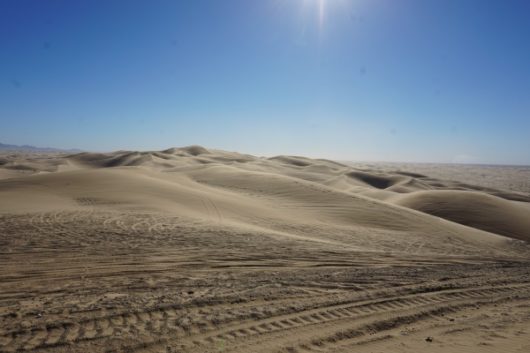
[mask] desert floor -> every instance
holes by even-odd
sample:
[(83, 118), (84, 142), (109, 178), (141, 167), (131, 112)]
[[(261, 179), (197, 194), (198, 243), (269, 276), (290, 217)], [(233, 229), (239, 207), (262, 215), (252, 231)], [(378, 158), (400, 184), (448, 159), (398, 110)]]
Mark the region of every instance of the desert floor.
[(0, 158), (0, 352), (452, 352), (530, 352), (530, 168), (444, 165), (348, 164), (290, 156), (264, 158), (191, 146), (156, 152), (81, 153), (76, 155), (3, 153)]

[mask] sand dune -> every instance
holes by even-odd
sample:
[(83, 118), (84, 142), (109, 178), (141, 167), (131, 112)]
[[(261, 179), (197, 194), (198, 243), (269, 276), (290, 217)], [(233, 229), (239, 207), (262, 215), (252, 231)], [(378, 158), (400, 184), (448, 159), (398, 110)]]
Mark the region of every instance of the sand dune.
[[(81, 153), (72, 155), (51, 155), (47, 156), (25, 155), (20, 158), (1, 158), (4, 180), (0, 185), (0, 195), (12, 202), (0, 204), (0, 211), (11, 213), (79, 207), (78, 199), (101, 199), (106, 208), (121, 210), (140, 209), (191, 217), (203, 222), (241, 227), (245, 229), (256, 228), (273, 233), (337, 242), (344, 246), (374, 250), (391, 249), (395, 251), (411, 248), (402, 244), (423, 243), (422, 252), (446, 253), (501, 253), (513, 247), (509, 239), (527, 240), (530, 233), (527, 203), (512, 200), (527, 200), (530, 195), (435, 179), (418, 173), (403, 171), (384, 172), (367, 169), (356, 169), (337, 162), (294, 156), (262, 158), (231, 152), (210, 150), (198, 145), (150, 152)], [(23, 177), (11, 172), (17, 165), (24, 171)], [(329, 229), (329, 234), (321, 234), (322, 227)], [(459, 239), (457, 248), (449, 239)], [(212, 207), (217, 215), (212, 218)]]
[(507, 236), (512, 238), (530, 241), (530, 210), (527, 205), (478, 192), (445, 190), (432, 190), (415, 192), (398, 197), (392, 200), (394, 203), (430, 214), (472, 227)]
[[(435, 178), (425, 173), (396, 168), (354, 167), (328, 160), (293, 156), (260, 157), (193, 146), (161, 151), (63, 154), (5, 154), (0, 163), (0, 352), (36, 351), (145, 352), (268, 352), (435, 351), (481, 351), (485, 338), (494, 351), (525, 352), (524, 327), (530, 323), (529, 266), (530, 196), (523, 191), (482, 186)], [(510, 313), (510, 323), (506, 323), (505, 313)]]

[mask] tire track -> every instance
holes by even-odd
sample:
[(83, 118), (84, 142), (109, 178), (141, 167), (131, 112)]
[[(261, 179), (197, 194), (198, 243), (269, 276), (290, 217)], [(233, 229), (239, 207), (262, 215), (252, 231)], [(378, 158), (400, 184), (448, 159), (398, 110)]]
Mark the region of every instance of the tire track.
[[(5, 310), (0, 319), (0, 352), (20, 352), (36, 350), (67, 350), (71, 347), (96, 351), (110, 342), (126, 351), (162, 346), (178, 347), (182, 350), (203, 351), (212, 346), (228, 342), (244, 345), (304, 331), (319, 333), (319, 329), (354, 323), (386, 313), (399, 314), (422, 307), (450, 306), (465, 302), (471, 305), (480, 301), (528, 292), (528, 276), (499, 276), (469, 267), (446, 278), (448, 269), (443, 257), (427, 265), (433, 269), (423, 272), (406, 258), (397, 262), (394, 258), (370, 259), (371, 255), (363, 255), (355, 262), (339, 261), (343, 253), (335, 251), (319, 253), (325, 260), (308, 254), (305, 250), (292, 262), (317, 260), (316, 264), (291, 268), (288, 276), (284, 275), (283, 257), (257, 276), (255, 269), (229, 267), (233, 261), (260, 260), (262, 249), (255, 253), (240, 253), (232, 248), (234, 236), (226, 246), (211, 252), (215, 256), (212, 263), (194, 256), (194, 248), (183, 249), (178, 247), (193, 238), (193, 247), (203, 249), (210, 239), (206, 237), (198, 242), (195, 224), (190, 224), (191, 233), (171, 217), (146, 213), (129, 215), (112, 212), (92, 212), (88, 211), (61, 211), (36, 214), (28, 221), (28, 216), (6, 220), (2, 227), (8, 231), (6, 239), (18, 231), (29, 252), (39, 254), (32, 266), (24, 265), (29, 258), (22, 247), (17, 248), (25, 257), (7, 254), (0, 263), (15, 267), (15, 258), (21, 267), (1, 277), (24, 285), (24, 281), (60, 280), (66, 282), (87, 271), (85, 264), (90, 264), (90, 276), (68, 283), (70, 287), (50, 286), (42, 281), (42, 293), (48, 293), (44, 299), (25, 288), (10, 288), (7, 282), (3, 283)], [(138, 267), (134, 273), (127, 267), (140, 263), (144, 266), (143, 257), (136, 259), (127, 251), (106, 259), (98, 253), (110, 244), (126, 247), (146, 245), (153, 267)], [(349, 268), (385, 263), (409, 266), (405, 279), (394, 279), (395, 272), (350, 272)], [(174, 268), (188, 262), (194, 269), (199, 260), (203, 264), (192, 278), (171, 274)], [(67, 279), (65, 269), (55, 264), (53, 247), (64, 244), (70, 244), (61, 259), (68, 267), (72, 277)], [(97, 301), (105, 291), (139, 294), (137, 298)], [(46, 237), (53, 241), (47, 255), (31, 242)], [(91, 252), (86, 260), (79, 261), (69, 252), (85, 246)], [(17, 314), (18, 303), (29, 297), (38, 306)], [(513, 263), (499, 261), (490, 269), (509, 267), (497, 273), (507, 274)], [(158, 248), (152, 246), (155, 236), (175, 242)], [(213, 219), (217, 213), (215, 203), (204, 201)], [(329, 344), (336, 339), (331, 332), (322, 342)], [(206, 298), (196, 295), (204, 289), (210, 291)], [(56, 301), (77, 300), (61, 307)], [(228, 269), (219, 271), (216, 266), (226, 262)], [(105, 276), (120, 276), (120, 283)], [(320, 270), (319, 265), (329, 265), (329, 269)], [(482, 259), (462, 259), (479, 263)], [(305, 350), (303, 346), (292, 346), (297, 350)], [(192, 287), (191, 296), (184, 294)]]
[[(513, 288), (497, 288), (499, 289), (475, 290), (456, 292), (429, 294), (425, 297), (413, 295), (409, 297), (400, 297), (365, 303), (361, 303), (316, 309), (304, 312), (266, 319), (251, 325), (245, 324), (217, 333), (210, 333), (201, 338), (204, 345), (245, 338), (313, 325), (320, 325), (326, 323), (343, 320), (353, 320), (378, 314), (421, 308), (444, 303), (451, 303), (466, 300), (472, 300), (469, 305), (475, 305), (475, 299), (512, 292)], [(520, 287), (516, 287), (517, 291), (526, 289), (528, 285)], [(199, 341), (195, 337), (195, 342)]]
[[(500, 303), (514, 300), (513, 295), (504, 295), (494, 299), (490, 298), (482, 298), (470, 301), (463, 301), (420, 306), (411, 310), (394, 314), (389, 318), (387, 312), (381, 313), (373, 321), (369, 320), (360, 323), (354, 327), (345, 326), (333, 328), (330, 333), (323, 335), (317, 331), (314, 338), (287, 347), (288, 351), (326, 352), (351, 351), (356, 345), (369, 343), (373, 341), (394, 338), (387, 332), (398, 329), (403, 326), (408, 326), (422, 321), (431, 320), (436, 324), (435, 327), (440, 325), (439, 319), (444, 317), (448, 314), (455, 314), (465, 309), (474, 308), (478, 305), (485, 306), (491, 306)], [(516, 300), (528, 300), (530, 296), (527, 291), (521, 290), (517, 292), (521, 295)], [(368, 335), (376, 337), (367, 340), (363, 338)]]
[(243, 309), (224, 320), (215, 320), (215, 311), (222, 311), (222, 308), (201, 309), (201, 316), (197, 316), (196, 309), (183, 309), (178, 306), (139, 312), (126, 313), (75, 322), (68, 322), (37, 327), (0, 336), (0, 352), (28, 351), (34, 349), (49, 348), (115, 336), (119, 332), (134, 332), (163, 337), (168, 333), (182, 341), (184, 336), (191, 335), (186, 341), (192, 340), (192, 345), (205, 346), (231, 340), (241, 340), (256, 336), (313, 325), (318, 325), (341, 320), (351, 320), (380, 313), (408, 310), (412, 308), (501, 295), (528, 288), (528, 284), (511, 286), (424, 292), (387, 298), (379, 298), (361, 301), (357, 298), (337, 304), (323, 303), (311, 304), (294, 309), (284, 305), (276, 310), (270, 309), (251, 313)]

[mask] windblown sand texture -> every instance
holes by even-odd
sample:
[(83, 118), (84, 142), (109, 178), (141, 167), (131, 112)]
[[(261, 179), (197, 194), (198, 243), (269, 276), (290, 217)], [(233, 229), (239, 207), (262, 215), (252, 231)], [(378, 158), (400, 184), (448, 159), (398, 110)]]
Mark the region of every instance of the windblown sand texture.
[[(133, 152), (62, 154), (3, 153), (0, 158), (0, 352), (451, 352), (530, 352), (530, 195), (526, 173), (502, 168), (509, 182), (505, 185), (495, 176), (495, 185), (480, 182), (485, 172), (469, 173), (473, 178), (446, 178), (401, 166), (347, 165), (331, 161), (289, 156), (265, 158), (192, 146), (155, 152)], [(435, 170), (454, 166), (431, 167)]]

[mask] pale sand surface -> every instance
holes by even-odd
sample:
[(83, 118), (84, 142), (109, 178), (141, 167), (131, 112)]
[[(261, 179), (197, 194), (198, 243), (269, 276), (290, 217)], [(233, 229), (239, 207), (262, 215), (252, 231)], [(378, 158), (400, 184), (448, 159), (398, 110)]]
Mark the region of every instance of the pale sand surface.
[(0, 157), (0, 352), (496, 352), (530, 352), (530, 218), (528, 172), (524, 167), (445, 166), (366, 164), (347, 165), (330, 161), (286, 156), (263, 158), (193, 146), (156, 152), (125, 152), (77, 155), (4, 153)]
[(471, 184), (478, 186), (530, 193), (530, 166), (512, 166), (460, 164), (409, 163), (389, 163), (379, 162), (375, 163), (361, 162), (348, 162), (347, 164), (357, 168), (385, 171), (389, 172), (396, 171), (405, 171), (423, 174), (434, 178)]

